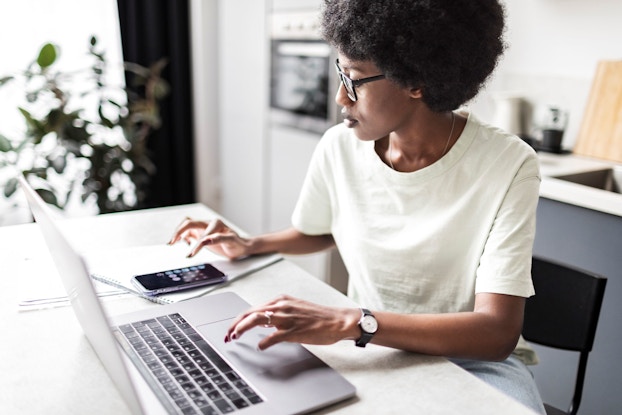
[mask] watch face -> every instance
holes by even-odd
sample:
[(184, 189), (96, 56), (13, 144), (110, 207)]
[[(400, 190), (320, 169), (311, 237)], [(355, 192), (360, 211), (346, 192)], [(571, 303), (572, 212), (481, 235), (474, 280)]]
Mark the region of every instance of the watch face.
[(367, 315), (365, 316), (364, 316), (361, 322), (361, 327), (364, 331), (368, 333), (372, 333), (372, 334), (376, 332), (378, 328), (378, 324), (376, 319), (373, 316)]

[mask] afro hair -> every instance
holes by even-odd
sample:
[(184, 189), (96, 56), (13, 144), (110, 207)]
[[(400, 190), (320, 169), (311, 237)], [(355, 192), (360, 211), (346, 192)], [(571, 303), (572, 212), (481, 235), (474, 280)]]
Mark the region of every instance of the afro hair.
[(497, 65), (498, 60), (504, 51), (505, 12), (503, 6), (495, 0), (325, 0), (322, 10), (321, 29), (323, 37), (341, 54), (353, 60), (371, 61), (391, 80), (404, 87), (421, 88), (424, 101), (431, 110), (439, 112), (453, 110), (475, 97)]

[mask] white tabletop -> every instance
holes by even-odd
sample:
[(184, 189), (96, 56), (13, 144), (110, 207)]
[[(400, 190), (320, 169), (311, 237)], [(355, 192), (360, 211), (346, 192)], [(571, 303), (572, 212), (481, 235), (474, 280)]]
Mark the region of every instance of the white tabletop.
[[(69, 307), (65, 306), (21, 312), (17, 304), (28, 295), (34, 285), (58, 278), (35, 223), (0, 228), (0, 308), (0, 320), (3, 331), (0, 349), (4, 353), (0, 363), (0, 407), (3, 414), (129, 414), (128, 409), (89, 344)], [(308, 346), (312, 351), (337, 370), (357, 387), (357, 397), (324, 410), (319, 413), (360, 414), (530, 414), (529, 410), (442, 358), (419, 355), (373, 345), (358, 349), (350, 340), (329, 346)], [(203, 205), (189, 205), (68, 220), (65, 227), (73, 240), (84, 250), (160, 243), (165, 243), (175, 225), (185, 216), (210, 218), (215, 214)], [(337, 305), (353, 305), (348, 298), (285, 259), (221, 289), (235, 291), (252, 304), (267, 301), (282, 292), (324, 304)], [(105, 309), (112, 315), (157, 305), (133, 296), (104, 298)], [(49, 268), (45, 276), (39, 272), (42, 268)]]

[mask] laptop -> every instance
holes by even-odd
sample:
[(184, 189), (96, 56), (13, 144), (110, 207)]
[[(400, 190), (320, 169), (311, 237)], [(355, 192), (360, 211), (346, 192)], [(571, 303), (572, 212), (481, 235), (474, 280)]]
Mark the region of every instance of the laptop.
[(94, 289), (85, 261), (62, 233), (52, 211), (23, 177), (19, 179), (34, 217), (40, 228), (60, 275), (75, 314), (87, 337), (131, 411), (135, 414), (287, 414), (307, 413), (352, 397), (356, 392), (355, 387), (333, 369), (301, 345), (293, 343), (280, 343), (264, 351), (257, 350), (257, 342), (275, 328), (255, 328), (234, 342), (224, 343), (224, 336), (234, 317), (248, 308), (249, 304), (234, 292), (214, 294), (168, 305), (152, 307), (112, 318), (107, 316)]

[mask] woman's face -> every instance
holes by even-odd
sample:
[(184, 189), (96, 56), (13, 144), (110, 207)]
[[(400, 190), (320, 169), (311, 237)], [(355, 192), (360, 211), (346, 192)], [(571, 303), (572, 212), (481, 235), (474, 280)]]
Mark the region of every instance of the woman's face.
[[(374, 141), (386, 137), (392, 132), (398, 132), (412, 122), (413, 96), (411, 89), (402, 87), (387, 79), (380, 79), (355, 87), (357, 101), (352, 101), (348, 96), (344, 85), (340, 84), (335, 100), (343, 109), (344, 123), (347, 127), (352, 128), (359, 139), (365, 141)], [(371, 61), (353, 61), (343, 56), (339, 56), (339, 65), (344, 74), (354, 81), (364, 78), (380, 75), (379, 69)]]

